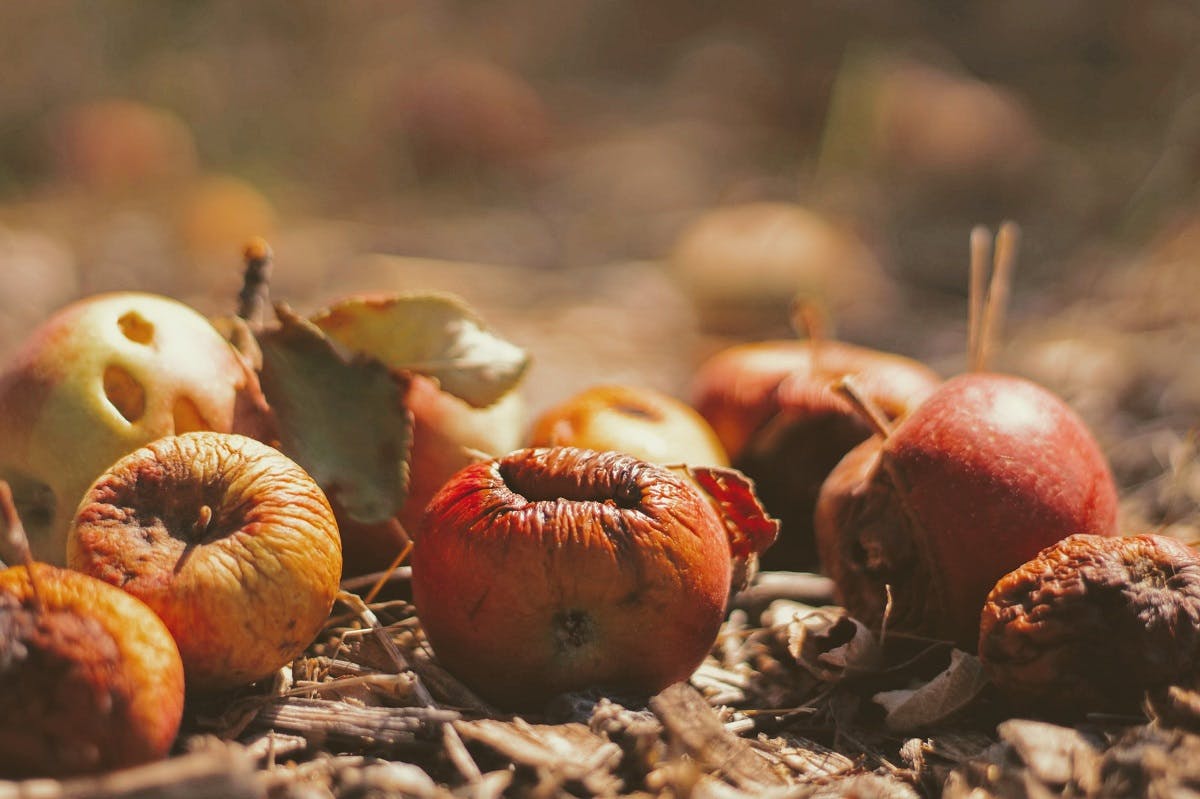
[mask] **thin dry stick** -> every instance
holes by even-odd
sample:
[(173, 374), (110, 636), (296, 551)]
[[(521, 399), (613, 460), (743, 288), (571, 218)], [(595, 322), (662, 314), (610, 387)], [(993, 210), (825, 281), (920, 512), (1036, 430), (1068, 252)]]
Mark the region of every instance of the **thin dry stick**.
[(970, 262), (968, 324), (968, 363), (971, 371), (978, 371), (982, 368), (981, 359), (981, 337), (985, 300), (984, 288), (987, 277), (988, 263), (991, 259), (992, 237), (991, 233), (985, 226), (977, 226), (970, 233)]
[(26, 567), (31, 587), (32, 597), (35, 609), (40, 612), (43, 606), (37, 578), (34, 567), (34, 560), (26, 532), (16, 507), (10, 484), (4, 480), (0, 480), (0, 518), (3, 518), (7, 531), (5, 545)]
[(807, 338), (810, 344), (811, 371), (817, 374), (820, 370), (820, 357), (823, 346), (827, 340), (826, 331), (826, 319), (823, 313), (811, 302), (797, 300), (792, 303), (791, 314), (791, 323), (796, 334)]
[(872, 401), (859, 391), (852, 376), (846, 375), (835, 383), (832, 388), (838, 394), (849, 401), (861, 418), (869, 424), (874, 432), (884, 439), (890, 437), (893, 429), (892, 424), (885, 413)]
[(238, 297), (237, 316), (246, 321), (252, 328), (261, 327), (265, 308), (268, 306), (270, 274), (273, 262), (273, 253), (268, 243), (263, 238), (255, 237), (245, 247), (243, 253), (245, 268), (242, 287)]
[(976, 371), (986, 368), (991, 352), (999, 335), (1008, 301), (1009, 293), (1019, 239), (1019, 228), (1014, 222), (1006, 222), (1001, 225), (996, 240), (995, 255), (990, 282), (986, 298), (979, 344), (979, 365)]
[[(377, 596), (384, 586), (389, 580), (394, 572), (409, 555), (413, 547), (412, 539), (408, 539), (404, 546), (387, 568), (374, 583), (364, 598), (364, 603), (369, 605)], [(389, 523), (399, 526), (400, 522), (393, 517)]]

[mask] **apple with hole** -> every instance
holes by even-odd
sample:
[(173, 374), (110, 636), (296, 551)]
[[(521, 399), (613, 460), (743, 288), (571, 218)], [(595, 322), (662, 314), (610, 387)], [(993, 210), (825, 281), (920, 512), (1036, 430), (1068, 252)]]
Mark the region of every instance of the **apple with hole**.
[(712, 427), (735, 467), (754, 481), (766, 510), (781, 520), (782, 528), (778, 541), (763, 557), (764, 568), (813, 571), (818, 567), (812, 517), (822, 482), (845, 454), (872, 434), (871, 427), (835, 387), (840, 380), (851, 376), (862, 393), (891, 420), (903, 418), (932, 393), (942, 379), (929, 367), (911, 358), (814, 336), (804, 340), (773, 340), (738, 344), (722, 349), (701, 364), (692, 380), (691, 403)]
[(198, 430), (236, 431), (257, 437), (269, 436), (269, 416), (254, 371), (204, 317), (192, 308), (167, 297), (134, 292), (116, 292), (91, 296), (61, 308), (28, 336), (0, 376), (0, 478), (10, 482), (36, 558), (50, 563), (63, 564), (66, 533), (81, 496), (100, 473), (120, 457), (142, 445), (166, 435)]
[(204, 431), (157, 439), (119, 459), (86, 490), (71, 527), (67, 547), (69, 567), (121, 588), (149, 605), (162, 619), (176, 640), (185, 666), (189, 691), (211, 692), (237, 687), (269, 676), (310, 645), (326, 621), (339, 587), (342, 564), (339, 531), (325, 494), (307, 472), (276, 449), (245, 436)]
[(611, 450), (623, 452), (653, 463), (728, 466), (728, 458), (712, 427), (691, 406), (665, 393), (643, 386), (602, 384), (590, 387), (543, 411), (533, 423), (528, 444), (533, 447), (572, 446), (596, 450)]
[(731, 578), (731, 540), (717, 510), (693, 483), (664, 468), (621, 453), (556, 447), (524, 449), (461, 469), (428, 504), (412, 554), (412, 590), (419, 618), (439, 660), (469, 687), (505, 709), (537, 709), (558, 693), (594, 687), (646, 696), (689, 676), (710, 650), (724, 616)]
[(57, 777), (102, 772), (158, 760), (168, 754), (180, 727), (184, 703), (184, 672), (177, 645), (161, 620), (145, 604), (121, 590), (77, 572), (39, 563), (0, 570), (0, 733), (0, 778)]

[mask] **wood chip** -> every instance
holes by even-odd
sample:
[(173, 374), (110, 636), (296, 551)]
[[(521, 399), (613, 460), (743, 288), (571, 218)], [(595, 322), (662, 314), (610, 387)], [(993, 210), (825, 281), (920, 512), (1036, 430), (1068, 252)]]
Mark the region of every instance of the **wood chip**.
[(787, 779), (772, 769), (766, 760), (758, 754), (748, 742), (728, 732), (717, 714), (698, 691), (686, 683), (677, 683), (661, 692), (650, 700), (650, 707), (663, 725), (672, 744), (705, 769), (720, 773), (734, 786), (748, 790), (756, 790), (787, 785)]

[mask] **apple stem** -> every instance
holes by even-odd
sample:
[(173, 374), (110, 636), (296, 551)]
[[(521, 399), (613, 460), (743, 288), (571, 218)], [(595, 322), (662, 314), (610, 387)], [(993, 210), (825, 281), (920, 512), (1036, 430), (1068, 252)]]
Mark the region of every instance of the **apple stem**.
[(992, 238), (990, 231), (981, 225), (972, 229), (970, 236), (970, 262), (968, 324), (968, 357), (971, 371), (981, 371), (980, 345), (985, 301), (984, 288), (988, 262), (991, 256)]
[(242, 287), (238, 297), (237, 316), (244, 320), (254, 329), (262, 329), (264, 313), (269, 301), (269, 284), (273, 262), (273, 251), (264, 238), (256, 237), (249, 241), (242, 252), (245, 265)]
[(859, 391), (852, 376), (846, 375), (834, 383), (833, 390), (848, 401), (863, 420), (867, 422), (875, 434), (886, 440), (893, 432), (892, 424), (885, 413), (871, 400)]
[(40, 613), (43, 605), (34, 566), (34, 561), (27, 534), (16, 507), (10, 484), (4, 480), (0, 480), (0, 515), (7, 529), (7, 534), (3, 543), (16, 559), (22, 562), (26, 567), (30, 582), (33, 602), (36, 611)]

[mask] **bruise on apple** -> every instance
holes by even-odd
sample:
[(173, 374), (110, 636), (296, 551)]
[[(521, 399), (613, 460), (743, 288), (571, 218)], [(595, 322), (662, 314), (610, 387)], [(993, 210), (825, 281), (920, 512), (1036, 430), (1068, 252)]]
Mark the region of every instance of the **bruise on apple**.
[(526, 449), (463, 469), (434, 497), (425, 514), (412, 556), (414, 600), (425, 630), (441, 662), (473, 689), (504, 708), (529, 708), (563, 692), (593, 687), (646, 695), (689, 676), (710, 649), (723, 618), (731, 577), (730, 551), (724, 527), (712, 506), (689, 482), (660, 467), (620, 453), (557, 447)]
[(1156, 534), (1118, 538), (1078, 534), (1049, 547), (999, 581), (989, 595), (981, 617), (979, 652), (990, 678), (1016, 708), (1043, 716), (1076, 717), (1095, 712), (1136, 713), (1147, 691), (1179, 683), (1191, 684), (1200, 669), (1200, 554), (1180, 541)]

